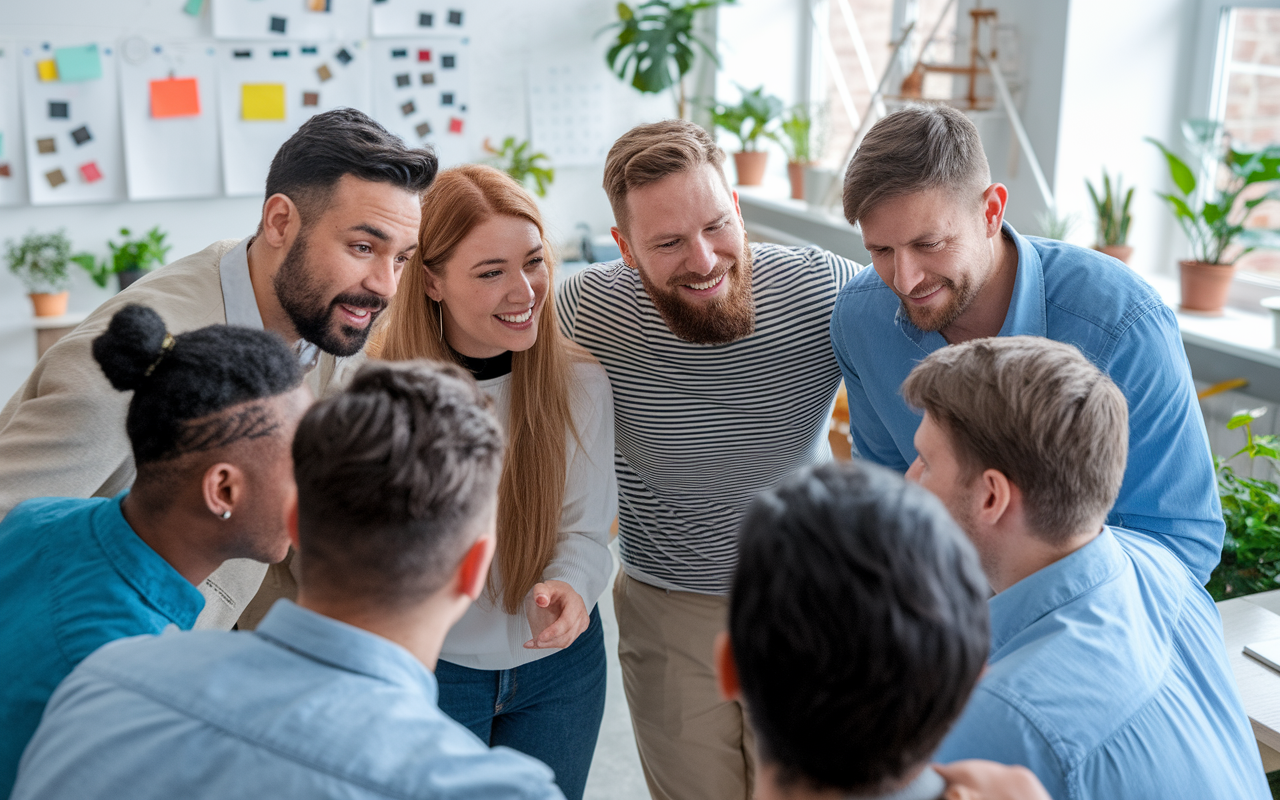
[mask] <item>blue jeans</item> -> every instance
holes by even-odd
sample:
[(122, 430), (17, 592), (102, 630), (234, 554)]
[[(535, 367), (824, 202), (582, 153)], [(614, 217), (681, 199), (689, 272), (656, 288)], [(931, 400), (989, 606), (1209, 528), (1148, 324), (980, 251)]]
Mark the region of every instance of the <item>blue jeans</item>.
[(599, 608), (592, 608), (589, 626), (569, 647), (534, 662), (506, 670), (478, 670), (439, 660), (435, 673), (439, 687), (439, 706), (446, 714), (469, 729), (490, 746), (506, 746), (541, 760), (554, 771), (556, 782), (568, 800), (582, 799), (603, 716), (606, 684), (606, 657)]

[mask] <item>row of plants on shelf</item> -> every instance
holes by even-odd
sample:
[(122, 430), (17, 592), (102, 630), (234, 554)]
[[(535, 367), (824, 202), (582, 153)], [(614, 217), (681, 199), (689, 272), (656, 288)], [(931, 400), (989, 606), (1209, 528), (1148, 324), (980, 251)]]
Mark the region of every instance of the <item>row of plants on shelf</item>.
[(121, 243), (108, 240), (109, 257), (101, 260), (93, 254), (84, 252), (73, 255), (71, 243), (64, 230), (42, 233), (33, 231), (17, 241), (7, 240), (5, 257), (11, 272), (20, 280), (31, 296), (37, 316), (59, 316), (66, 312), (68, 292), (71, 281), (70, 265), (75, 264), (86, 270), (95, 283), (105, 288), (111, 276), (116, 276), (121, 290), (125, 288), (152, 268), (164, 265), (171, 247), (166, 242), (167, 234), (157, 226), (135, 239), (128, 228), (120, 228)]

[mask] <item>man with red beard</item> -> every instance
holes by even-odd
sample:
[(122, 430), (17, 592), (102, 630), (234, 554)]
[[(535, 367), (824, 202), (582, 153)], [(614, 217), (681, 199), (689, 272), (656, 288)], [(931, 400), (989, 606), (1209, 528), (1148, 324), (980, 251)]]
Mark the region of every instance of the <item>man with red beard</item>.
[(851, 224), (859, 224), (873, 266), (842, 289), (832, 318), (831, 341), (843, 369), (849, 402), (852, 444), (860, 457), (905, 472), (918, 455), (912, 438), (923, 417), (901, 397), (901, 383), (922, 358), (948, 345), (991, 336), (1034, 335), (1072, 344), (1114, 381), (1126, 397), (1130, 417), (1129, 459), (1121, 488), (1105, 524), (1144, 532), (1173, 552), (1203, 585), (1220, 558), (1225, 531), (1207, 437), (1175, 316), (1147, 283), (1116, 259), (1059, 241), (1019, 235), (1004, 219), (1009, 192), (993, 182), (977, 130), (964, 114), (946, 106), (916, 105), (887, 116), (872, 126), (846, 172), (843, 195), (844, 213)]
[[(415, 252), (420, 218), (419, 198), (435, 177), (438, 161), (430, 149), (411, 149), (358, 110), (340, 109), (312, 116), (278, 151), (270, 166), (260, 224), (254, 235), (241, 240), (224, 240), (151, 273), (102, 305), (42, 357), (26, 382), (0, 412), (0, 518), (21, 501), (41, 496), (112, 497), (133, 484), (135, 468), (124, 424), (129, 397), (112, 389), (91, 355), (91, 344), (123, 305), (140, 304), (155, 309), (173, 334), (222, 323), (272, 331), (293, 346), (314, 396), (322, 398), (337, 391), (360, 358), (373, 321), (393, 296), (402, 270)], [(199, 587), (207, 600), (195, 627), (231, 629), (262, 584), (266, 565), (240, 559), (226, 562)]]
[(740, 704), (719, 695), (712, 646), (726, 624), (727, 597), (735, 565), (738, 523), (755, 493), (775, 486), (795, 469), (831, 460), (826, 431), (841, 373), (826, 339), (836, 291), (860, 269), (855, 263), (818, 249), (748, 244), (736, 196), (722, 170), (724, 154), (705, 130), (682, 119), (635, 127), (614, 144), (606, 161), (604, 185), (618, 225), (612, 231), (624, 259), (576, 273), (558, 290), (557, 309), (564, 331), (605, 366), (614, 392), (621, 568), (613, 590), (620, 635), (619, 655), (641, 760), (652, 797), (740, 800), (753, 796), (753, 739)]

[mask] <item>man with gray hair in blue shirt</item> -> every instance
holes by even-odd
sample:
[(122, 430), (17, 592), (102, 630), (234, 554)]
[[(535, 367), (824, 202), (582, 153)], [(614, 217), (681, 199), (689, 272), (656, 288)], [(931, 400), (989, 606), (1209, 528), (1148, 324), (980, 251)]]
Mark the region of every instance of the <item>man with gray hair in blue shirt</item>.
[(302, 568), (297, 603), (280, 599), (254, 632), (179, 632), (121, 640), (90, 655), (57, 689), (22, 760), (13, 797), (19, 800), (146, 798), (423, 798), (564, 800), (547, 766), (507, 748), (489, 748), (438, 709), (434, 667), (446, 633), (484, 588), (495, 543), (496, 496), (504, 449), (501, 430), (473, 381), (456, 368), (405, 362), (366, 365), (345, 392), (314, 405), (300, 423), (292, 446), (298, 505), (289, 517)]
[(898, 389), (916, 362), (941, 348), (985, 336), (1034, 335), (1072, 344), (1117, 384), (1128, 402), (1130, 421), (1129, 459), (1125, 478), (1106, 522), (1148, 534), (1179, 557), (1203, 585), (1219, 560), (1225, 532), (1208, 442), (1175, 317), (1154, 290), (1121, 262), (1095, 251), (1052, 240), (1022, 236), (1003, 220), (1009, 199), (1005, 186), (990, 181), (990, 171), (976, 127), (963, 113), (945, 106), (915, 105), (886, 116), (871, 128), (847, 170), (843, 198), (845, 217), (859, 226), (874, 269), (862, 271), (846, 284), (835, 301), (830, 336), (847, 388), (852, 443), (862, 458), (904, 472), (917, 455), (912, 440), (921, 416), (904, 402)]

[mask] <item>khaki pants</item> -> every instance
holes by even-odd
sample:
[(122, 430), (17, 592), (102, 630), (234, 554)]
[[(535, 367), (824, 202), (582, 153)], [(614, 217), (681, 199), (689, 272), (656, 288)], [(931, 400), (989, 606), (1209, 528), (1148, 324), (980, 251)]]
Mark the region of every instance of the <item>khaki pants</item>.
[(713, 646), (716, 635), (727, 628), (727, 598), (657, 588), (630, 578), (620, 569), (613, 590), (620, 637), (619, 658), (642, 767), (653, 800), (750, 800), (753, 792), (754, 741), (741, 704), (721, 697), (715, 675)]

